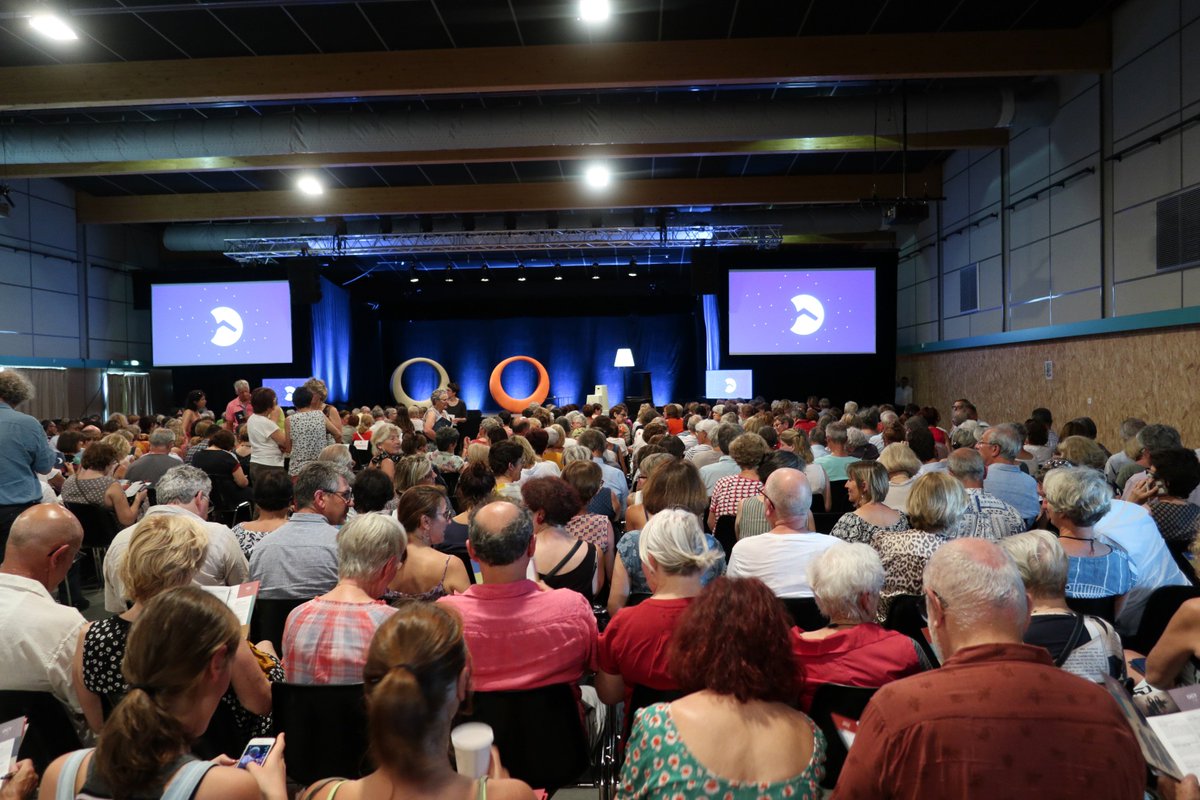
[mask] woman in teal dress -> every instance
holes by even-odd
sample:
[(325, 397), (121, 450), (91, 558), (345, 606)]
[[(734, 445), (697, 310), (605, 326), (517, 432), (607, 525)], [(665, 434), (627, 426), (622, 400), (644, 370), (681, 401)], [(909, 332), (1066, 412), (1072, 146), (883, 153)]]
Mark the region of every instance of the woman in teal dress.
[(670, 703), (660, 703), (638, 710), (629, 741), (619, 795), (626, 800), (717, 797), (738, 800), (821, 797), (820, 781), (824, 773), (825, 741), (820, 731), (809, 718), (792, 707), (804, 680), (793, 659), (789, 636), (790, 622), (782, 605), (760, 580), (719, 578), (706, 587), (682, 616), (669, 645), (669, 665), (679, 685), (690, 694)]

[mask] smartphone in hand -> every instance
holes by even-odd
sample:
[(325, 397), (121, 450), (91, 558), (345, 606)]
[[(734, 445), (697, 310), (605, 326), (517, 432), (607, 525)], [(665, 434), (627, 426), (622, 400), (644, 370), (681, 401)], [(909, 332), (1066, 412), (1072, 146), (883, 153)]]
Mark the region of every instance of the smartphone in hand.
[(238, 761), (237, 766), (244, 769), (251, 762), (257, 763), (259, 766), (263, 766), (276, 741), (274, 737), (258, 737), (250, 740)]

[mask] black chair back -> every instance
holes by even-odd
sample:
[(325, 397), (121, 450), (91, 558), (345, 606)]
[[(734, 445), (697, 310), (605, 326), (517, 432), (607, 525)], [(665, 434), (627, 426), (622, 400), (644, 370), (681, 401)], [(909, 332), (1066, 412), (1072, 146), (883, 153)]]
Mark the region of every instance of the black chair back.
[(736, 543), (737, 539), (736, 532), (736, 515), (722, 515), (717, 518), (717, 522), (713, 534), (724, 550), (727, 563), (730, 557), (733, 547)]
[(686, 695), (684, 691), (676, 689), (661, 690), (639, 685), (633, 685), (629, 705), (624, 719), (622, 741), (629, 742), (633, 720), (637, 711), (658, 703), (669, 703)]
[(1115, 606), (1117, 596), (1108, 596), (1099, 598), (1066, 598), (1067, 605), (1075, 612), (1103, 618), (1111, 624), (1115, 624), (1116, 611)]
[(27, 719), (28, 727), (17, 755), (21, 759), (32, 759), (39, 774), (43, 774), (52, 761), (63, 754), (79, 749), (82, 745), (65, 707), (49, 692), (6, 690), (0, 692), (0, 721), (7, 721), (23, 716)]
[(578, 702), (572, 687), (567, 684), (556, 684), (546, 687), (522, 691), (476, 692), (473, 697), (473, 712), (468, 719), (491, 725), (504, 764), (512, 776), (551, 794), (561, 787), (574, 784), (589, 766), (589, 746)]
[(253, 642), (267, 640), (274, 644), (280, 657), (284, 658), (283, 635), (286, 620), (291, 611), (308, 600), (301, 599), (270, 599), (256, 598), (249, 627), (249, 639)]
[(352, 443), (349, 448), (355, 471), (360, 470), (368, 466), (372, 457), (370, 451), (369, 447), (361, 448), (357, 447), (356, 443)]
[(251, 738), (251, 732), (239, 726), (233, 710), (224, 698), (218, 703), (206, 731), (192, 743), (191, 752), (200, 760), (210, 760), (222, 754), (230, 755), (235, 758), (240, 755)]
[(1190, 586), (1164, 586), (1154, 591), (1147, 600), (1138, 629), (1133, 638), (1126, 643), (1127, 647), (1147, 655), (1161, 637), (1172, 617), (1183, 603), (1200, 596), (1200, 587)]
[(843, 514), (833, 512), (829, 512), (813, 511), (815, 530), (820, 533), (829, 534)]
[(631, 592), (628, 596), (624, 607), (628, 608), (635, 607), (645, 600), (651, 598), (653, 593), (643, 592)]
[(921, 615), (924, 605), (924, 597), (920, 595), (898, 595), (893, 598), (883, 627), (909, 636), (922, 648), (933, 667), (939, 667), (940, 663), (935, 654), (932, 647), (925, 637), (923, 629), (927, 626)]
[(66, 508), (78, 519), (84, 531), (83, 549), (108, 547), (119, 530), (117, 519), (111, 511), (104, 507), (97, 505), (85, 503), (65, 503)]
[(1188, 580), (1193, 586), (1200, 585), (1200, 579), (1197, 575), (1192, 562), (1189, 557), (1190, 553), (1190, 544), (1179, 544), (1169, 543), (1168, 549), (1177, 565)]
[(805, 631), (817, 630), (828, 625), (829, 621), (820, 611), (814, 597), (802, 598), (780, 598), (796, 626)]
[(878, 689), (870, 687), (857, 687), (831, 683), (823, 683), (816, 688), (809, 716), (824, 734), (827, 742), (825, 767), (825, 776), (821, 783), (824, 788), (831, 789), (835, 786), (848, 752), (837, 731), (837, 727), (832, 718), (834, 713), (852, 720), (859, 720), (871, 698)]
[(301, 785), (308, 785), (324, 777), (337, 776), (357, 779), (375, 769), (369, 758), (367, 716), (363, 685), (307, 685), (287, 683), (272, 683), (273, 731), (286, 734), (288, 778)]
[(841, 480), (837, 481), (830, 481), (831, 503), (831, 508), (829, 513), (835, 514), (839, 517), (843, 514), (849, 512), (854, 511), (854, 505), (850, 502), (846, 486), (846, 480)]

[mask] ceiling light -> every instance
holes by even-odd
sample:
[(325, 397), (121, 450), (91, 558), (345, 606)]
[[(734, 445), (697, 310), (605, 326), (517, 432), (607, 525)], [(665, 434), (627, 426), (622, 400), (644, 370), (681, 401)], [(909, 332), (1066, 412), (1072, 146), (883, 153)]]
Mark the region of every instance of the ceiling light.
[(77, 40), (78, 36), (68, 23), (60, 17), (51, 13), (39, 12), (30, 16), (30, 26), (45, 37), (59, 41), (66, 41)]
[(300, 192), (310, 196), (321, 195), (324, 191), (324, 187), (320, 180), (314, 176), (310, 175), (304, 175), (297, 180), (296, 187)]
[(409, 273), (409, 279), (408, 277), (410, 283), (418, 283), (420, 279), (418, 275), (414, 266), (410, 266), (408, 271)]
[(486, 283), (490, 281), (489, 274), (489, 266), (485, 263), (482, 267), (480, 282)]
[(602, 163), (589, 165), (584, 174), (584, 178), (587, 185), (594, 189), (601, 189), (605, 188), (610, 184), (611, 178), (611, 172), (608, 166)]
[(444, 282), (449, 283), (454, 283), (453, 268), (451, 264), (447, 263), (445, 270)]
[(630, 259), (627, 274), (630, 277), (636, 278), (638, 275), (637, 267), (637, 263), (636, 259)]
[(594, 261), (592, 265), (592, 271), (591, 280), (599, 280), (600, 276), (598, 266), (598, 262)]
[(518, 273), (517, 282), (526, 282), (526, 267), (522, 264), (518, 264)]
[(559, 262), (555, 262), (556, 272), (554, 278), (555, 281), (562, 281), (563, 277), (561, 265)]
[(611, 8), (609, 0), (580, 0), (579, 7), (580, 19), (586, 22), (593, 23), (602, 22), (607, 20), (611, 13)]

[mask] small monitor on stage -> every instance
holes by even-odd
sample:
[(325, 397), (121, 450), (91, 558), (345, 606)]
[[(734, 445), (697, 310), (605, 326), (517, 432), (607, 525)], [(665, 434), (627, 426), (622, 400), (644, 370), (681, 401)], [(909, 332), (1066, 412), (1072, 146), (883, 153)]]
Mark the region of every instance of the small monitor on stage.
[(262, 380), (262, 386), (273, 389), (276, 393), (278, 405), (284, 408), (290, 408), (294, 405), (292, 397), (294, 390), (302, 385), (309, 378), (305, 377), (299, 378), (268, 378)]
[(706, 370), (706, 397), (713, 399), (733, 399), (748, 398), (753, 397), (752, 370)]
[(151, 284), (151, 324), (154, 366), (181, 366), (291, 363), (293, 359), (290, 284), (286, 281), (249, 281), (223, 283)]

